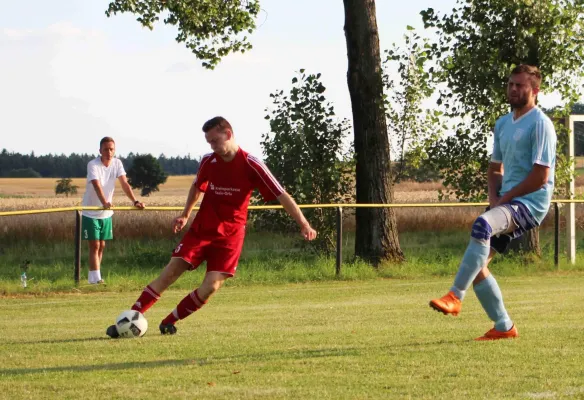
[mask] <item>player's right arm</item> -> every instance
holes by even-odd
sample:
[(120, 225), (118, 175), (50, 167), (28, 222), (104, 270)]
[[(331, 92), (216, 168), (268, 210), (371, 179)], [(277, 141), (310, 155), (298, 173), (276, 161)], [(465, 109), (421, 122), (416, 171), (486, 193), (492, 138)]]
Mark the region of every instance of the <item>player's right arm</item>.
[(493, 139), (493, 150), (487, 173), (488, 185), (488, 198), (490, 207), (493, 208), (498, 205), (500, 199), (499, 195), (502, 185), (504, 170), (502, 160), (502, 154), (499, 141), (500, 121), (502, 120), (498, 120), (495, 125)]
[(111, 203), (107, 201), (104, 194), (100, 183), (98, 179), (92, 179), (91, 182), (96, 193), (98, 197), (104, 208), (111, 208), (112, 204)]
[(195, 179), (190, 188), (186, 203), (182, 213), (179, 217), (174, 220), (173, 227), (173, 232), (176, 233), (183, 229), (187, 223), (193, 208), (198, 201), (202, 193), (204, 193), (207, 187), (209, 176), (208, 162), (211, 158), (212, 152), (203, 156)]
[(187, 223), (190, 216), (192, 210), (201, 196), (202, 192), (194, 182), (191, 186), (186, 202), (185, 206), (181, 215), (174, 220), (173, 227), (173, 232), (177, 233), (182, 230)]
[(503, 176), (504, 172), (503, 163), (491, 162), (490, 161), (487, 174), (488, 180), (488, 198), (490, 207), (493, 208), (498, 204), (500, 199), (499, 192), (502, 186)]

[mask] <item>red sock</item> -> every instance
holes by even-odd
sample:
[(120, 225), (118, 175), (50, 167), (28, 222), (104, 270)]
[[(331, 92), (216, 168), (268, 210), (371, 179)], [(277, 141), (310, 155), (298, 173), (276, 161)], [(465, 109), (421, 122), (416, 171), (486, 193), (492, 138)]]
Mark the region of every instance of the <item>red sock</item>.
[(163, 325), (169, 324), (173, 324), (180, 320), (184, 319), (205, 305), (208, 302), (201, 300), (196, 290), (185, 297), (181, 301), (177, 306), (162, 322)]
[(134, 304), (131, 309), (135, 311), (139, 311), (143, 314), (156, 303), (161, 296), (148, 285)]

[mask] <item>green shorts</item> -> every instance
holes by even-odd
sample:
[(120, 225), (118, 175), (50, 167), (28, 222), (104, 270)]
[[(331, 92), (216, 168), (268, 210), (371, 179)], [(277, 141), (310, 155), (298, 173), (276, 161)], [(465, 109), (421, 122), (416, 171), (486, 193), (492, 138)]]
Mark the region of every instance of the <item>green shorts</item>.
[(109, 240), (113, 239), (112, 217), (107, 218), (103, 219), (99, 219), (91, 218), (86, 216), (82, 216), (82, 240)]

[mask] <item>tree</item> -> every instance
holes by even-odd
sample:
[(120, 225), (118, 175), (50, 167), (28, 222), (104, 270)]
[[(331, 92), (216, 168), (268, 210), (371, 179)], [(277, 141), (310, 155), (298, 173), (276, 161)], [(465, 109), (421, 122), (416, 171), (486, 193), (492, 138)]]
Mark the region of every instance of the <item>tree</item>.
[[(580, 156), (584, 155), (584, 141), (583, 134), (581, 130), (581, 125), (576, 127), (574, 139), (574, 152), (575, 156)], [(571, 109), (570, 114), (575, 115), (584, 115), (584, 103), (578, 102), (573, 105)], [(558, 113), (563, 111), (561, 106), (557, 106), (552, 108), (546, 109), (544, 107), (544, 112), (549, 115), (554, 115)]]
[[(394, 165), (394, 171), (393, 178), (396, 183), (407, 179), (419, 181), (430, 181), (439, 179), (439, 175), (428, 161), (428, 148), (433, 145), (446, 128), (441, 120), (442, 112), (437, 109), (430, 110), (422, 108), (422, 102), (430, 97), (434, 93), (435, 89), (426, 66), (429, 56), (430, 47), (427, 39), (423, 39), (416, 33), (412, 27), (408, 26), (408, 34), (404, 35), (405, 48), (401, 48), (394, 45), (392, 49), (385, 51), (386, 59), (382, 62), (384, 73), (383, 77), (387, 123), (390, 136), (393, 140), (394, 153), (397, 157), (397, 161)], [(393, 71), (393, 66), (397, 67), (397, 75)]]
[[(392, 176), (389, 143), (383, 95), (383, 85), (379, 41), (374, 0), (344, 0), (345, 14), (345, 32), (348, 56), (348, 84), (352, 106), (356, 163), (356, 195), (358, 204), (393, 204)], [(357, 208), (356, 213), (356, 226), (355, 255), (376, 265), (384, 261), (400, 262), (404, 259), (398, 240), (397, 225), (394, 211), (390, 208)]]
[(115, 0), (110, 3), (106, 13), (108, 17), (121, 13), (127, 12), (139, 15), (136, 20), (151, 31), (163, 12), (167, 15), (163, 22), (178, 27), (177, 42), (185, 44), (202, 63), (204, 67), (212, 69), (219, 63), (222, 58), (232, 52), (239, 52), (243, 53), (252, 48), (246, 37), (241, 35), (246, 32), (252, 33), (256, 26), (255, 19), (260, 9), (258, 0), (212, 0), (198, 1), (176, 0)]
[[(393, 194), (391, 184), (390, 151), (384, 112), (380, 54), (374, 0), (344, 0), (345, 12), (345, 28), (349, 62), (348, 83), (351, 96), (353, 112), (356, 160), (356, 183), (357, 203), (393, 203)], [(204, 1), (168, 0), (116, 0), (109, 5), (106, 15), (110, 16), (119, 12), (130, 12), (139, 16), (137, 21), (151, 29), (161, 13), (169, 13), (164, 23), (178, 26), (179, 32), (176, 40), (187, 45), (206, 67), (212, 68), (230, 51), (244, 51), (252, 47), (245, 38), (237, 38), (243, 31), (252, 32), (255, 27), (254, 19), (259, 11), (259, 0), (208, 0)], [(402, 261), (404, 257), (399, 245), (395, 215), (392, 209), (359, 208), (356, 213), (357, 237), (355, 248), (355, 255), (376, 265), (383, 261)]]
[[(541, 69), (544, 79), (542, 90), (547, 92), (558, 91), (564, 103), (554, 117), (558, 118), (567, 115), (579, 96), (580, 82), (583, 76), (584, 46), (583, 23), (584, 5), (581, 1), (563, 0), (459, 0), (451, 14), (440, 17), (431, 8), (421, 12), (426, 28), (437, 29), (438, 39), (432, 46), (432, 54), (438, 66), (433, 77), (446, 85), (438, 101), (446, 109), (446, 115), (456, 120), (451, 129), (456, 134), (440, 141), (434, 146), (431, 156), (444, 175), (444, 183), (451, 188), (448, 192), (463, 200), (483, 200), (486, 196), (486, 175), (489, 151), (486, 144), (497, 118), (509, 111), (505, 90), (509, 72), (516, 64), (525, 63), (535, 65)], [(556, 167), (556, 182), (559, 189), (571, 177), (568, 172), (571, 161), (559, 152)], [(537, 240), (525, 234), (525, 248), (535, 245), (537, 251)], [(565, 128), (559, 123), (556, 128), (559, 132), (560, 142), (565, 139)]]
[(40, 178), (41, 176), (38, 172), (33, 169), (29, 167), (30, 168), (16, 169), (10, 170), (8, 173), (8, 177), (13, 178)]
[(57, 184), (55, 188), (55, 195), (64, 194), (67, 196), (77, 194), (77, 192), (78, 186), (72, 184), (72, 179), (70, 178), (63, 178), (57, 181), (56, 180)]
[[(352, 151), (344, 151), (344, 139), (349, 135), (350, 125), (348, 121), (334, 118), (334, 107), (324, 97), (325, 88), (320, 80), (320, 74), (306, 74), (302, 68), (299, 75), (292, 79), (293, 87), (288, 95), (281, 91), (269, 95), (273, 100), (274, 109), (267, 112), (266, 119), (270, 121), (271, 132), (263, 135), (261, 144), (263, 148), (266, 162), (282, 184), (293, 197), (303, 204), (323, 204), (353, 202), (352, 186), (354, 178)], [(304, 212), (318, 233), (317, 239), (308, 244), (328, 253), (332, 252), (335, 247), (335, 209), (311, 209)], [(262, 226), (287, 230), (296, 229), (292, 220), (282, 213), (260, 213), (255, 221)]]
[(167, 176), (157, 159), (150, 154), (144, 155), (136, 155), (130, 168), (127, 172), (128, 182), (133, 189), (141, 189), (141, 196), (148, 196), (153, 192), (159, 191), (158, 186), (166, 182)]
[(581, 115), (584, 114), (584, 103), (578, 102), (573, 105), (571, 112), (573, 114)]

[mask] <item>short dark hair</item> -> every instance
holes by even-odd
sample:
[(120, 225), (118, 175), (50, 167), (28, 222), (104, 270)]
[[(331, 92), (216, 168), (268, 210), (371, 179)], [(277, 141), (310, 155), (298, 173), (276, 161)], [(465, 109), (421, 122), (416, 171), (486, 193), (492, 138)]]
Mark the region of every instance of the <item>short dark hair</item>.
[(528, 73), (531, 77), (532, 88), (539, 88), (541, 84), (542, 80), (542, 76), (540, 71), (538, 67), (532, 65), (524, 64), (520, 64), (513, 68), (511, 75), (523, 73)]
[(207, 133), (213, 129), (218, 128), (223, 131), (223, 130), (228, 129), (232, 131), (233, 133), (233, 130), (231, 124), (224, 118), (220, 116), (217, 116), (205, 122), (202, 128), (203, 132)]
[(111, 137), (105, 137), (101, 139), (100, 144), (100, 150), (102, 146), (105, 143), (111, 142), (115, 144), (115, 142), (113, 138)]

